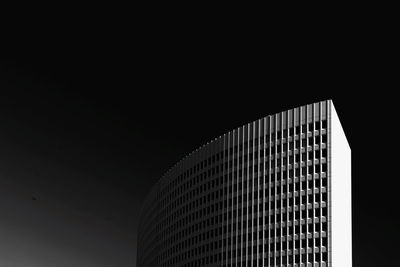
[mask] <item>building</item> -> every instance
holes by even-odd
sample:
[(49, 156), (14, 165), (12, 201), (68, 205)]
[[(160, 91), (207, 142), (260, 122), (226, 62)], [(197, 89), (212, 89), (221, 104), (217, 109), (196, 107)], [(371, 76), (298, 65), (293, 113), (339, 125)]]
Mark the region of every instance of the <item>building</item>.
[(351, 210), (351, 152), (332, 102), (328, 100), (300, 107), (263, 118), (226, 133), (189, 154), (169, 170), (154, 187), (146, 199), (141, 214), (138, 238), (138, 266), (319, 266), (352, 267)]

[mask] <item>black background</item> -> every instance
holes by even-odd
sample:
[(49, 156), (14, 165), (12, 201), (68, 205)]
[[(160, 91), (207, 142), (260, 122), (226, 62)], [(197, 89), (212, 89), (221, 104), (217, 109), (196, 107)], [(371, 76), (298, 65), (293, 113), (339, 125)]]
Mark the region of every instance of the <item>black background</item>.
[(398, 201), (397, 197), (398, 175), (394, 175), (396, 157), (390, 156), (397, 142), (397, 108), (390, 78), (394, 71), (391, 67), (392, 56), (387, 49), (390, 43), (385, 34), (359, 22), (339, 24), (333, 21), (323, 25), (312, 21), (302, 24), (278, 21), (260, 28), (259, 21), (244, 21), (224, 20), (207, 23), (208, 19), (201, 17), (189, 24), (187, 19), (128, 16), (109, 15), (81, 16), (79, 21), (69, 15), (58, 19), (56, 14), (47, 20), (39, 17), (21, 22), (17, 19), (8, 22), (11, 35), (5, 38), (0, 70), (0, 266), (135, 266), (138, 213), (145, 195), (166, 170), (187, 154), (208, 141), (230, 130), (267, 115), (321, 100), (332, 99), (351, 147), (353, 160), (353, 250), (354, 266), (388, 266), (396, 263), (399, 235)]

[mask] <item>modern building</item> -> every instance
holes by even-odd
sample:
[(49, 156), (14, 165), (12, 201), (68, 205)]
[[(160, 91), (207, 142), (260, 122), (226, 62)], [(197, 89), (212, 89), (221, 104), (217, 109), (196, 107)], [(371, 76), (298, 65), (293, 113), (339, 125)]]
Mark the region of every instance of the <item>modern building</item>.
[(263, 118), (226, 133), (191, 153), (166, 172), (154, 187), (146, 199), (141, 214), (138, 236), (138, 267), (197, 266), (304, 266), (352, 267), (351, 196), (351, 152), (332, 102), (328, 100), (296, 108)]

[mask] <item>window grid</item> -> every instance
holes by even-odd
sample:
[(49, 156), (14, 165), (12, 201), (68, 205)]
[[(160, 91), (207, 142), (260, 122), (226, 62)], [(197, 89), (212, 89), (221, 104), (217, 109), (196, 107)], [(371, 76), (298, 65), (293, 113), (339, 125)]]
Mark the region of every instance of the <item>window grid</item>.
[(142, 210), (138, 243), (143, 245), (138, 246), (138, 266), (297, 266), (308, 263), (318, 266), (328, 266), (329, 236), (329, 180), (328, 151), (329, 134), (326, 102), (322, 102), (267, 117), (234, 130), (195, 151), (169, 170), (161, 181), (157, 184), (155, 193), (145, 204), (146, 208)]

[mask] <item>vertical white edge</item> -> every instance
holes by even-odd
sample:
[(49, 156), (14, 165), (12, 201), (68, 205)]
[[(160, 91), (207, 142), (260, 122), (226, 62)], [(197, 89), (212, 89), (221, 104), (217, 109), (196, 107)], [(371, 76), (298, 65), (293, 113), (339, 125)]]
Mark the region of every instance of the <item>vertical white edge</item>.
[(331, 204), (331, 244), (332, 246), (331, 251), (332, 267), (352, 267), (352, 223), (351, 200), (351, 150), (332, 102), (330, 101), (331, 131)]

